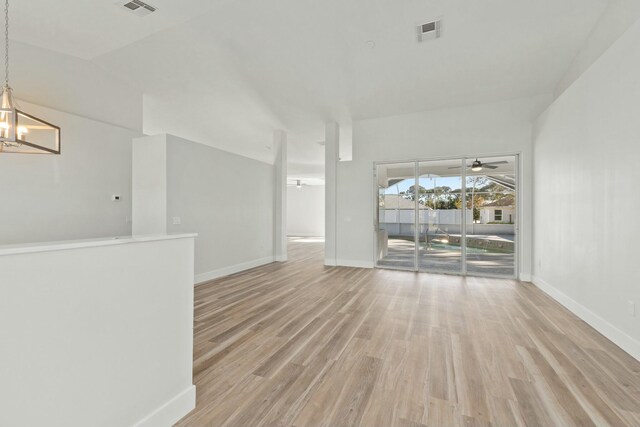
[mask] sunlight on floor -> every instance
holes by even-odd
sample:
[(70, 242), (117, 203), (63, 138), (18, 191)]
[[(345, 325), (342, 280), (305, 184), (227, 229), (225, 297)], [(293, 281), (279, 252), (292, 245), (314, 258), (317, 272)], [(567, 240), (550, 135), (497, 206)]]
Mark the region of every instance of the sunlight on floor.
[(289, 237), (290, 242), (303, 243), (324, 243), (325, 240), (324, 237)]

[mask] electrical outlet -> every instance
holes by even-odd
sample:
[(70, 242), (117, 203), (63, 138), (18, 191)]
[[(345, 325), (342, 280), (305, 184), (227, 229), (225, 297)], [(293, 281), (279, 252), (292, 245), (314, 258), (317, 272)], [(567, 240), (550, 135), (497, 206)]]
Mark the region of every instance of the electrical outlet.
[(121, 196), (119, 195), (112, 195), (112, 201), (117, 202), (121, 201)]
[(628, 301), (628, 313), (631, 317), (635, 317), (635, 302), (633, 301)]
[(181, 225), (181, 218), (179, 217), (173, 217), (173, 222), (172, 220), (173, 225)]

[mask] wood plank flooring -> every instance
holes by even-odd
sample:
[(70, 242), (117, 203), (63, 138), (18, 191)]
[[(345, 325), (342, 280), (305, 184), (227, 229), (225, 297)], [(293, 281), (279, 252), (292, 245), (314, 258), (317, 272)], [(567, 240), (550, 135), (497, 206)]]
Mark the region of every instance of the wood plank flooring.
[(504, 280), (322, 266), (322, 243), (290, 243), (289, 262), (272, 264), (197, 286), (195, 305), (194, 382), (197, 387), (197, 408), (176, 425), (181, 426), (405, 426), (640, 426), (640, 363), (531, 285)]

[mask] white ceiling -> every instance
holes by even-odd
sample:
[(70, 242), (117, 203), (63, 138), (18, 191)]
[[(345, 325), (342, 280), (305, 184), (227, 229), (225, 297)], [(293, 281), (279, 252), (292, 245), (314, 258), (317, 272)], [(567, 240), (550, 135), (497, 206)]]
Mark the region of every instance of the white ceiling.
[(158, 8), (158, 12), (141, 18), (116, 5), (124, 3), (116, 0), (28, 0), (28, 1), (10, 1), (11, 37), (23, 42), (86, 59), (90, 59), (138, 41), (152, 34), (181, 24), (210, 10), (216, 6), (230, 0), (149, 0), (145, 2)]
[[(113, 1), (32, 0), (12, 3), (12, 38), (91, 60), (139, 86), (145, 91), (144, 131), (148, 133), (167, 132), (267, 161), (272, 159), (271, 141), (273, 129), (282, 128), (289, 132), (291, 169), (298, 175), (322, 175), (324, 122), (335, 119), (347, 129), (354, 120), (460, 105), (482, 103), (552, 92), (607, 5), (609, 0), (290, 0), (149, 0), (159, 11), (142, 19), (116, 8)], [(443, 18), (443, 38), (418, 44), (414, 26), (437, 17)]]

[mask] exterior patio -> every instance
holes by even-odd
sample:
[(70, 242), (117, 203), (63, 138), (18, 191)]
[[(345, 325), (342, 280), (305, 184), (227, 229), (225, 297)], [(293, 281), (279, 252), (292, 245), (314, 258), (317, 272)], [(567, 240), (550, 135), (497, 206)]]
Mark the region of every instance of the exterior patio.
[[(437, 273), (457, 274), (461, 272), (461, 249), (459, 245), (446, 243), (434, 238), (429, 240), (428, 244), (424, 241), (420, 241), (418, 257), (419, 270)], [(513, 251), (477, 248), (468, 247), (467, 252), (467, 273), (473, 275), (505, 276), (512, 277), (515, 273), (515, 259)], [(414, 269), (414, 240), (404, 237), (390, 237), (388, 241), (387, 254), (378, 260), (378, 266), (387, 268)], [(468, 235), (468, 239), (473, 239), (477, 241), (513, 243), (513, 236)], [(457, 237), (459, 242), (459, 236), (451, 235), (452, 240)]]

